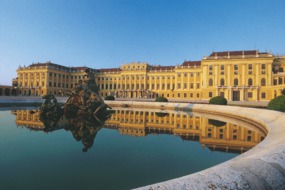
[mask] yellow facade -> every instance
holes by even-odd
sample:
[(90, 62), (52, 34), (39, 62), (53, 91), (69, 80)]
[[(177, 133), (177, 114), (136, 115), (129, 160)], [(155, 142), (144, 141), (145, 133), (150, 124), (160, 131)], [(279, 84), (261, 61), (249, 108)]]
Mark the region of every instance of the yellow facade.
[[(134, 136), (145, 136), (149, 134), (170, 134), (178, 136), (185, 140), (195, 140), (200, 142), (204, 146), (206, 146), (212, 149), (219, 149), (225, 151), (244, 151), (250, 149), (264, 139), (266, 135), (264, 132), (255, 130), (252, 128), (243, 127), (235, 124), (218, 121), (211, 123), (209, 119), (182, 112), (180, 114), (172, 113), (164, 113), (152, 111), (132, 110), (124, 109), (126, 110), (117, 110), (105, 124), (105, 126), (119, 130), (120, 134)], [(218, 126), (214, 124), (223, 124)]]
[[(101, 96), (113, 95), (118, 98), (154, 98), (158, 96), (163, 96), (169, 99), (182, 100), (208, 100), (212, 97), (220, 95), (231, 101), (267, 101), (281, 94), (281, 90), (285, 87), (285, 57), (279, 56), (275, 56), (269, 53), (253, 50), (248, 51), (214, 52), (209, 56), (205, 57), (200, 61), (186, 61), (180, 65), (176, 66), (154, 66), (147, 63), (135, 62), (122, 65), (118, 68), (92, 69), (95, 76), (95, 80), (99, 87)], [(41, 95), (45, 94), (66, 95), (71, 92), (73, 87), (84, 75), (84, 69), (87, 67), (66, 67), (48, 62), (44, 63), (33, 64), (27, 67), (19, 67), (18, 71), (18, 88), (21, 95)]]
[(270, 100), (273, 98), (272, 91), (272, 84), (273, 72), (272, 67), (275, 57), (268, 53), (260, 53), (257, 51), (243, 52), (236, 53), (238, 52), (223, 52), (213, 53), (208, 57), (204, 57), (202, 62), (203, 62), (202, 70), (203, 76), (203, 84), (202, 88), (203, 94), (203, 99), (210, 99), (211, 97), (219, 95), (224, 97), (229, 100), (243, 101), (262, 100)]
[[(119, 131), (123, 135), (127, 135), (139, 137), (147, 136), (149, 134), (168, 134), (175, 135), (185, 140), (190, 140), (199, 141), (202, 145), (212, 149), (216, 149), (224, 151), (233, 151), (242, 152), (251, 148), (263, 140), (266, 135), (265, 132), (254, 130), (248, 123), (247, 126), (240, 126), (235, 124), (214, 120), (212, 120), (194, 115), (183, 112), (179, 113), (164, 113), (151, 111), (122, 109), (124, 110), (117, 110), (112, 115), (110, 119), (106, 121), (104, 127), (107, 128), (111, 128)], [(23, 126), (33, 130), (38, 130), (45, 131), (45, 127), (39, 118), (39, 112), (31, 112), (28, 110), (18, 110), (13, 112), (16, 116), (16, 122), (17, 126)], [(58, 124), (64, 129), (64, 123)], [(82, 126), (78, 126), (79, 129)]]

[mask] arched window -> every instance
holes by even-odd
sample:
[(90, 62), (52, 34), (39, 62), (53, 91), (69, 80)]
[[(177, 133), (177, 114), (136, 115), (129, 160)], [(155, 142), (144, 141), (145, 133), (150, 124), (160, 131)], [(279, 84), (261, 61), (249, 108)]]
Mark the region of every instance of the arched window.
[(234, 86), (238, 86), (238, 79), (234, 79)]
[(261, 86), (266, 86), (266, 80), (267, 79), (263, 78), (261, 80)]
[(213, 79), (209, 79), (209, 86), (213, 86)]
[(253, 85), (253, 81), (250, 77), (248, 80), (248, 86), (252, 86)]
[(220, 79), (220, 85), (223, 86), (225, 85), (225, 83), (224, 79)]

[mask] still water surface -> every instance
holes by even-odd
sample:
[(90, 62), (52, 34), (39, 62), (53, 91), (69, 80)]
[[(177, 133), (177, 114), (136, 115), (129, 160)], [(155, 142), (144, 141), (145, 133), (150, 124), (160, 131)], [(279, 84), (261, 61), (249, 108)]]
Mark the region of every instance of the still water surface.
[(0, 189), (30, 189), (39, 189), (43, 190), (60, 189), (76, 190), (81, 189), (129, 189), (167, 180), (203, 170), (235, 157), (241, 152), (257, 144), (265, 135), (232, 124), (223, 122), (214, 122), (185, 112), (177, 114), (157, 114), (151, 111), (117, 110), (103, 126), (93, 126), (82, 121), (75, 121), (76, 124), (61, 120), (53, 130), (46, 130), (44, 124), (40, 121), (37, 113), (33, 113), (28, 110), (1, 110), (0, 115)]

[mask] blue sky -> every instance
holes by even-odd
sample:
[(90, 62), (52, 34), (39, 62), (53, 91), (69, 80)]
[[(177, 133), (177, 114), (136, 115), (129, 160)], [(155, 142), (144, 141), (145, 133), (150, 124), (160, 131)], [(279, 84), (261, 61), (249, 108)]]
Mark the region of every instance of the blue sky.
[(44, 62), (48, 61), (67, 66), (87, 66), (93, 68), (109, 68), (118, 67), (122, 64), (134, 61), (147, 62), (152, 65), (173, 65), (180, 64), (187, 60), (201, 60), (202, 56), (209, 55), (212, 51), (245, 50), (257, 49), (261, 51), (270, 51), (275, 54), (285, 54), (285, 0), (231, 0), (116, 0), (0, 0), (0, 62), (1, 66), (0, 77), (0, 85), (11, 85), (12, 78), (16, 76), (16, 71), (19, 65), (27, 66), (34, 62)]

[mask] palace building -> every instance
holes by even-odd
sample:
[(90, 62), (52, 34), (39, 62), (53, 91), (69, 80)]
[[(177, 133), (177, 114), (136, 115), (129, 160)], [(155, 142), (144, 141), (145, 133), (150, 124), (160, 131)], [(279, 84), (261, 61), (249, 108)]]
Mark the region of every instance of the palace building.
[[(116, 110), (105, 123), (104, 128), (118, 130), (121, 135), (127, 135), (137, 137), (142, 137), (154, 134), (168, 134), (177, 136), (184, 140), (198, 141), (205, 147), (207, 147), (212, 150), (241, 153), (248, 150), (256, 145), (264, 139), (267, 132), (256, 128), (256, 127), (249, 123), (231, 123), (210, 119), (197, 115), (184, 112), (174, 113), (166, 113), (151, 111), (121, 108), (120, 110)], [(17, 126), (27, 128), (33, 131), (39, 131), (50, 132), (62, 129), (70, 128), (71, 124), (64, 120), (59, 121), (54, 127), (52, 131), (46, 130), (44, 124), (40, 119), (39, 112), (30, 113), (30, 110), (17, 110), (12, 112), (16, 115), (16, 121)], [(97, 127), (89, 127), (83, 123), (81, 126), (74, 126), (74, 130), (82, 128), (92, 130)], [(81, 134), (94, 134), (91, 132), (85, 132)], [(76, 131), (71, 131), (73, 135)], [(95, 136), (92, 136), (94, 141)], [(99, 128), (96, 132), (101, 129)]]
[[(108, 95), (113, 95), (118, 98), (154, 98), (158, 96), (163, 96), (169, 99), (200, 100), (208, 100), (212, 97), (217, 96), (222, 96), (231, 101), (267, 101), (277, 96), (281, 95), (281, 91), (285, 86), (285, 56), (279, 56), (266, 52), (260, 52), (256, 50), (248, 51), (236, 51), (214, 52), (199, 61), (186, 61), (180, 65), (172, 66), (156, 66), (140, 62), (134, 62), (126, 64), (122, 64), (120, 68), (110, 68), (98, 69), (90, 68), (100, 89), (100, 94), (103, 98)], [(48, 62), (45, 63), (34, 63), (26, 67), (19, 67), (17, 71), (18, 86), (17, 87), (19, 95), (38, 95), (51, 94), (64, 96), (71, 92), (76, 83), (83, 79), (84, 71), (87, 67), (68, 67)]]

